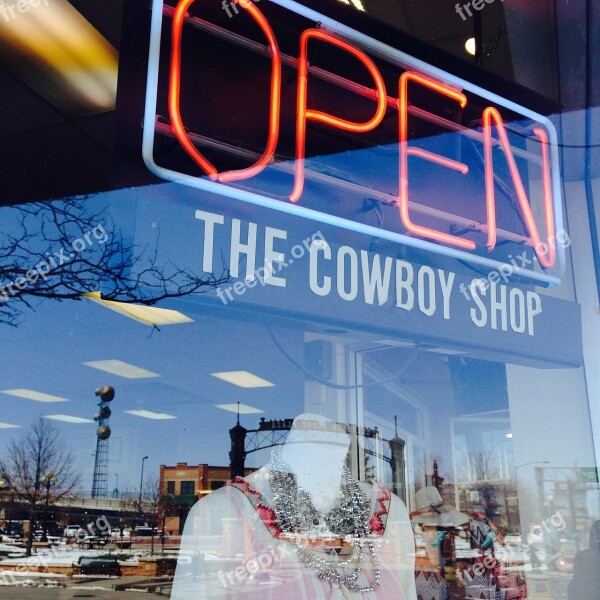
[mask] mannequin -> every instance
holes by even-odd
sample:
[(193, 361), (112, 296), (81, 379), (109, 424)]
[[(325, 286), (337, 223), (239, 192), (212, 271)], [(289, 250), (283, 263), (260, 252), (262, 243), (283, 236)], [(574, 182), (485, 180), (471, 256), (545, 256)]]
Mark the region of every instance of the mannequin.
[(316, 508), (322, 513), (332, 508), (338, 494), (340, 483), (340, 474), (345, 463), (350, 443), (350, 437), (343, 431), (332, 428), (332, 432), (326, 431), (311, 435), (311, 429), (302, 430), (302, 423), (306, 423), (309, 428), (311, 423), (327, 423), (336, 425), (318, 415), (306, 414), (296, 418), (281, 452), (283, 461), (288, 465), (290, 473), (295, 476), (298, 486), (308, 492)]
[(387, 598), (398, 600), (415, 600), (414, 565), (414, 541), (407, 511), (401, 500), (381, 487), (354, 481), (345, 466), (350, 440), (344, 427), (321, 416), (307, 413), (296, 417), (283, 447), (275, 448), (270, 462), (246, 478), (238, 478), (229, 485), (210, 494), (194, 506), (186, 522), (172, 595), (172, 600), (195, 600), (199, 598), (281, 600), (373, 600)]

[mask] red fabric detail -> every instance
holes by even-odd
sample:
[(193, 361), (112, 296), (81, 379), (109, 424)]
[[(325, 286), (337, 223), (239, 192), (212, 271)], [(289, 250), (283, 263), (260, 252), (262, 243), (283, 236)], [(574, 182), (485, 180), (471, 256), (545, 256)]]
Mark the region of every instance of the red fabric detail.
[(508, 573), (499, 574), (497, 578), (497, 587), (505, 590), (505, 596), (506, 600), (521, 600), (527, 598), (527, 592), (526, 585), (520, 573), (516, 572)]
[(269, 506), (260, 492), (254, 490), (244, 478), (238, 476), (231, 481), (230, 485), (240, 490), (250, 501), (258, 513), (261, 519), (270, 532), (273, 537), (278, 538), (283, 533), (277, 522), (275, 510)]
[(485, 577), (496, 590), (502, 590), (503, 594), (502, 597), (506, 600), (524, 600), (528, 597), (526, 583), (522, 573), (518, 571), (509, 572), (505, 570), (505, 565), (495, 559), (492, 565), (490, 562), (490, 555), (487, 555), (488, 560), (487, 565), (483, 558), (476, 559), (476, 563), (465, 570), (469, 581), (472, 581), (478, 574)]
[(379, 492), (376, 499), (376, 506), (370, 521), (371, 532), (381, 536), (384, 535), (391, 499), (391, 495), (389, 491), (378, 484), (377, 485)]

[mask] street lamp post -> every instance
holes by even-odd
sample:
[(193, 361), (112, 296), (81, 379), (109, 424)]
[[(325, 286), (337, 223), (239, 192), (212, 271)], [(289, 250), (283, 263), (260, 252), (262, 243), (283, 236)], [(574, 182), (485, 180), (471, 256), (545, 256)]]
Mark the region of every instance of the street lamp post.
[(144, 463), (148, 458), (148, 456), (145, 456), (142, 458), (141, 467), (140, 485), (139, 490), (139, 509), (140, 515), (142, 512), (142, 495), (143, 479), (144, 467)]
[(165, 536), (165, 510), (163, 506), (162, 519), (162, 528), (160, 533), (161, 543), (161, 556), (164, 556)]
[(518, 469), (519, 469), (526, 466), (535, 465), (546, 464), (550, 464), (550, 461), (545, 460), (547, 461), (530, 461), (516, 466), (515, 469), (515, 474)]

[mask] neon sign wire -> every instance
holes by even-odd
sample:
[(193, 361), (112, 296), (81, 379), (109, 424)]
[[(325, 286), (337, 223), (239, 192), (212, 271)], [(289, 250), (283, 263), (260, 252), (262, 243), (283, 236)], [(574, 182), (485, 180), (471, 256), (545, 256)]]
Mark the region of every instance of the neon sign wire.
[[(173, 81), (173, 71), (179, 72), (172, 64), (169, 108), (173, 133), (186, 151), (208, 175), (208, 180), (167, 169), (156, 164), (153, 158), (160, 50), (164, 4), (163, 0), (155, 0), (153, 6), (143, 141), (143, 158), (148, 168), (159, 177), (178, 183), (264, 207), (466, 261), (496, 270), (504, 263), (465, 251), (475, 249), (475, 242), (412, 224), (408, 213), (407, 160), (410, 155), (437, 163), (465, 174), (469, 168), (464, 164), (408, 145), (403, 130), (408, 112), (449, 124), (449, 129), (457, 130), (477, 139), (483, 139), (486, 152), (486, 193), (488, 249), (496, 244), (495, 207), (491, 148), (498, 145), (504, 150), (525, 223), (540, 263), (545, 267), (557, 264), (557, 274), (529, 271), (520, 274), (538, 284), (557, 285), (564, 270), (565, 249), (549, 244), (547, 256), (538, 251), (541, 241), (513, 155), (502, 119), (496, 109), (490, 107), (484, 111), (484, 133), (480, 134), (408, 104), (406, 97), (407, 80), (426, 86), (463, 104), (467, 100), (460, 90), (467, 90), (544, 126), (535, 130), (542, 152), (542, 176), (547, 235), (562, 229), (562, 208), (557, 152), (549, 152), (549, 146), (557, 148), (557, 134), (550, 120), (514, 103), (420, 61), (291, 0), (270, 0), (275, 3), (320, 24), (321, 30), (307, 30), (302, 35), (300, 56), (297, 62), (299, 73), (298, 100), (297, 159), (294, 168), (294, 187), (289, 204), (251, 191), (224, 186), (221, 182), (234, 181), (251, 177), (265, 168), (271, 160), (277, 143), (277, 125), (280, 109), (281, 64), (290, 62), (290, 58), (281, 55), (269, 24), (252, 2), (242, 4), (266, 35), (272, 68), (269, 134), (265, 150), (250, 168), (221, 173), (199, 152), (192, 142), (193, 136), (186, 132), (178, 112), (180, 81)], [(302, 144), (306, 121), (320, 121), (349, 131), (366, 132), (377, 126), (390, 102), (396, 102), (399, 113), (401, 182), (399, 201), (402, 219), (409, 232), (459, 247), (441, 246), (426, 239), (417, 238), (310, 209), (298, 204), (304, 174)], [(308, 78), (307, 43), (312, 36), (340, 47), (355, 56), (369, 72), (375, 84), (375, 90), (354, 84), (360, 93), (377, 101), (376, 113), (367, 123), (353, 123), (306, 107), (306, 83)], [(398, 101), (387, 96), (378, 70), (367, 55), (346, 40), (401, 68), (416, 69), (427, 75), (407, 71), (400, 79)], [(173, 27), (172, 58), (176, 68), (181, 41), (181, 21)], [(186, 11), (195, 0), (181, 0), (173, 14), (174, 19), (184, 20)], [(491, 135), (492, 122), (497, 127), (498, 139)], [(333, 74), (328, 74), (331, 78), (353, 84)], [(529, 152), (520, 150), (517, 154), (532, 156)], [(524, 239), (514, 234), (504, 237)], [(440, 215), (444, 211), (428, 209)], [(469, 220), (452, 215), (455, 220)]]

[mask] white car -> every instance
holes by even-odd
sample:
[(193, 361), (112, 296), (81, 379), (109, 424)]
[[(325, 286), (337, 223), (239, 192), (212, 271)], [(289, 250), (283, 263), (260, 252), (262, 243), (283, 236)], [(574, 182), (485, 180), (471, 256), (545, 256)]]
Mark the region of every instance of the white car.
[(68, 525), (64, 528), (63, 533), (63, 537), (68, 539), (76, 537), (79, 530), (82, 529), (79, 525)]

